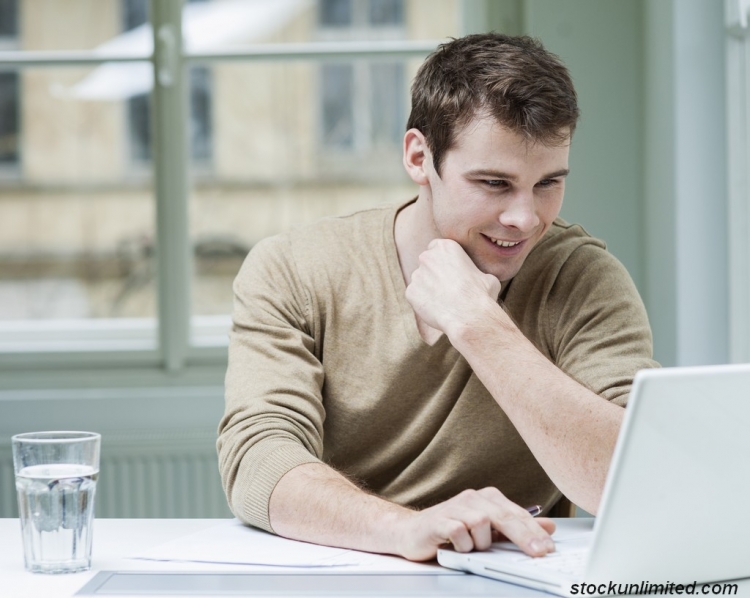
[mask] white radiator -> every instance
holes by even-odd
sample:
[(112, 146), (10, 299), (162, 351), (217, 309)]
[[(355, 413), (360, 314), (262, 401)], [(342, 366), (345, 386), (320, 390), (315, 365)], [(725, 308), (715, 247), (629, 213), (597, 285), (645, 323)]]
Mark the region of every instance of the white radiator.
[[(102, 454), (95, 506), (96, 517), (137, 518), (198, 518), (231, 517), (220, 482), (214, 445), (216, 434), (205, 432), (172, 432), (156, 433), (150, 430), (148, 434), (139, 433), (110, 435), (102, 434)], [(12, 460), (9, 449), (0, 463), (0, 517), (17, 517), (17, 511)], [(9, 441), (4, 445), (9, 448)]]
[(220, 482), (215, 445), (217, 425), (223, 410), (223, 387), (173, 387), (169, 388), (98, 389), (24, 391), (0, 391), (0, 517), (17, 517), (17, 510), (10, 437), (16, 433), (40, 430), (63, 430), (80, 429), (100, 432), (102, 436), (101, 462), (95, 507), (96, 517), (137, 518), (214, 518), (231, 517)]

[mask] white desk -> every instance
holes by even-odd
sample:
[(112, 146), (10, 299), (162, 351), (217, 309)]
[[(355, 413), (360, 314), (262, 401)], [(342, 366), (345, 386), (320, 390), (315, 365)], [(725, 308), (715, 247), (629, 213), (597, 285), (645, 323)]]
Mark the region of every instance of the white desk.
[[(85, 585), (100, 571), (155, 571), (216, 572), (252, 572), (248, 567), (229, 565), (142, 561), (127, 558), (141, 553), (150, 548), (186, 535), (204, 530), (223, 521), (215, 519), (96, 519), (93, 539), (92, 570), (75, 574), (55, 575), (33, 574), (24, 570), (20, 525), (17, 519), (0, 519), (0, 598), (69, 598)], [(497, 591), (487, 595), (534, 596), (550, 596), (535, 591), (487, 579)], [(276, 572), (284, 574), (284, 569)]]
[[(155, 571), (216, 572), (252, 572), (253, 568), (231, 565), (161, 562), (128, 559), (150, 548), (171, 540), (220, 524), (224, 520), (210, 519), (95, 519), (92, 558), (92, 570), (76, 574), (56, 575), (32, 574), (24, 570), (20, 525), (17, 519), (0, 519), (0, 597), (5, 598), (67, 598), (72, 596), (100, 571)], [(538, 595), (530, 590), (507, 585), (515, 595)], [(502, 587), (507, 584), (492, 581)]]
[[(0, 596), (11, 598), (70, 598), (100, 571), (125, 571), (248, 572), (248, 568), (239, 566), (189, 563), (166, 563), (127, 559), (150, 548), (185, 535), (201, 531), (222, 522), (216, 519), (96, 519), (95, 524), (91, 571), (65, 575), (52, 575), (32, 574), (24, 571), (20, 527), (17, 519), (0, 519)], [(547, 594), (493, 581), (498, 591), (487, 595), (500, 596), (551, 596)], [(586, 524), (581, 520), (558, 519), (558, 529)], [(737, 595), (750, 597), (750, 579), (739, 581), (739, 591)], [(696, 550), (701, 539), (696, 538)]]
[[(215, 525), (222, 520), (214, 519), (95, 519), (91, 571), (72, 574), (58, 575), (32, 574), (24, 570), (22, 542), (19, 520), (15, 519), (0, 519), (0, 596), (11, 598), (55, 598), (70, 597), (88, 582), (100, 570), (195, 570), (195, 565), (172, 563), (154, 563), (126, 559), (151, 547)], [(201, 565), (201, 570), (228, 570), (227, 566)]]

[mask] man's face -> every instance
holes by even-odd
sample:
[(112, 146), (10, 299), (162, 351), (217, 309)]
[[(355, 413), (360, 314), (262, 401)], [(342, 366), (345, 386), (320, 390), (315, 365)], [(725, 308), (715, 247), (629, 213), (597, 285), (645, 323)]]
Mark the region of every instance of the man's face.
[(549, 228), (561, 209), (563, 199), (565, 178), (568, 172), (569, 143), (552, 147), (529, 141), (499, 124), (493, 118), (476, 118), (458, 132), (453, 146), (444, 156), (439, 177), (435, 171), (430, 157), (425, 158), (424, 169), (428, 182), (425, 190), (432, 205), (433, 235), (458, 242), (481, 271), (495, 275), (503, 283), (517, 274), (528, 254)]

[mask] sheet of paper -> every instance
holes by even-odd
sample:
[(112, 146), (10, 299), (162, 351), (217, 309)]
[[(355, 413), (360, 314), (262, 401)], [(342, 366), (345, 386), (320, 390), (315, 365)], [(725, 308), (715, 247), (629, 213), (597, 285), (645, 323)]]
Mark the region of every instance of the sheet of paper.
[(427, 564), (413, 563), (401, 558), (330, 547), (285, 539), (244, 525), (236, 519), (220, 523), (207, 529), (158, 546), (131, 558), (150, 561), (203, 563), (252, 566), (256, 568), (270, 569), (279, 567), (310, 570), (335, 568), (343, 572), (453, 574), (460, 573), (445, 569), (434, 563)]
[(138, 559), (164, 561), (219, 563), (293, 567), (322, 567), (358, 565), (357, 558), (347, 557), (347, 550), (288, 540), (244, 525), (236, 519), (218, 524), (208, 529), (163, 544), (134, 557)]

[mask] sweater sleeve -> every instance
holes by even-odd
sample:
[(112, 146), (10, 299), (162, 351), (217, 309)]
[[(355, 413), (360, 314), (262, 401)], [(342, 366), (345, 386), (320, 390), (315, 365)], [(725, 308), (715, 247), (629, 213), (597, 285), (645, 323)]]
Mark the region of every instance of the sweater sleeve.
[(597, 394), (621, 406), (625, 406), (635, 373), (640, 369), (658, 367), (652, 356), (652, 336), (645, 308), (628, 272), (619, 261), (605, 250), (587, 243), (575, 250), (568, 258), (560, 271), (549, 297), (546, 313), (548, 318), (547, 329), (553, 332), (549, 341), (553, 360), (566, 373)]
[(222, 484), (233, 513), (244, 522), (272, 532), (268, 511), (270, 496), (281, 477), (293, 468), (304, 463), (320, 462), (323, 446), (323, 424), (325, 416), (321, 395), (324, 376), (322, 365), (315, 355), (315, 345), (311, 325), (309, 291), (301, 286), (287, 237), (273, 237), (260, 242), (249, 254), (234, 283), (233, 327), (230, 336), (228, 363), (225, 385), (225, 412), (220, 424), (217, 446)]

